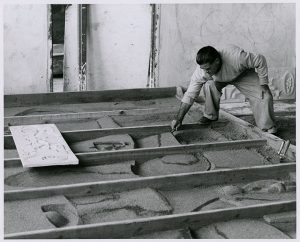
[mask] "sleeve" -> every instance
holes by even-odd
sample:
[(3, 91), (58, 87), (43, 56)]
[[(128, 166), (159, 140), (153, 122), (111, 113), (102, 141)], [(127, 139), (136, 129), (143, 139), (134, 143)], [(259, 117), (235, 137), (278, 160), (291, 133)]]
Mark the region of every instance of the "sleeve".
[(246, 52), (243, 50), (242, 49), (240, 56), (240, 61), (241, 67), (245, 69), (254, 68), (258, 75), (259, 79), (260, 85), (267, 85), (268, 83), (268, 70), (266, 58), (262, 55), (260, 54), (256, 54), (248, 52)]
[(205, 82), (207, 81), (203, 74), (203, 71), (199, 68), (201, 67), (197, 67), (192, 76), (191, 79), (190, 83), (187, 90), (184, 95), (181, 101), (184, 103), (192, 105), (195, 99), (200, 93), (202, 87)]

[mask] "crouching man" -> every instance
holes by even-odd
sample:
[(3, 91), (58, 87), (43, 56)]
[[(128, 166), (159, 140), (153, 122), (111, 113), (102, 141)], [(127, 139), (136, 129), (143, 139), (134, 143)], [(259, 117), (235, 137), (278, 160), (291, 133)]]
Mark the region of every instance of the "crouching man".
[(263, 55), (247, 52), (236, 46), (230, 46), (225, 49), (216, 50), (214, 47), (206, 46), (199, 50), (196, 57), (197, 66), (191, 78), (189, 86), (182, 99), (178, 114), (171, 124), (172, 130), (177, 130), (181, 125), (184, 117), (192, 105), (194, 101), (199, 95), (202, 87), (205, 99), (203, 118), (200, 119), (200, 123), (209, 123), (218, 119), (222, 89), (229, 84), (234, 85), (249, 101), (252, 109), (256, 124), (259, 128), (265, 132), (272, 133), (276, 133), (277, 129), (275, 125), (273, 102), (273, 97), (268, 85), (268, 70), (266, 60)]

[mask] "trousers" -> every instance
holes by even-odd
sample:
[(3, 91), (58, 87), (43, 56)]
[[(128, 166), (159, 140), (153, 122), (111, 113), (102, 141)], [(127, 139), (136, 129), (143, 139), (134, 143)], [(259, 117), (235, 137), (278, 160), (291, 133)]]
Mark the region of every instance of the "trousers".
[(267, 130), (275, 126), (275, 119), (273, 103), (273, 96), (270, 94), (262, 91), (257, 73), (253, 69), (249, 69), (240, 74), (240, 75), (230, 82), (218, 82), (211, 80), (206, 82), (203, 86), (203, 93), (205, 98), (204, 111), (204, 116), (212, 120), (218, 119), (218, 117), (220, 106), (220, 100), (222, 93), (222, 89), (227, 85), (233, 85), (249, 100), (256, 124), (259, 128), (263, 130)]

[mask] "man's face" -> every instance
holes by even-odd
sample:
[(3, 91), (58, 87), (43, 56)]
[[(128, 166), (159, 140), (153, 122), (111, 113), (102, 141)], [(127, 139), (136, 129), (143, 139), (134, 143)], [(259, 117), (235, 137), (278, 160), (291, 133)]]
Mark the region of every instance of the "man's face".
[(217, 59), (212, 63), (207, 63), (200, 65), (200, 68), (204, 70), (205, 72), (211, 76), (214, 75), (220, 70), (221, 66), (221, 62), (219, 58), (215, 58)]

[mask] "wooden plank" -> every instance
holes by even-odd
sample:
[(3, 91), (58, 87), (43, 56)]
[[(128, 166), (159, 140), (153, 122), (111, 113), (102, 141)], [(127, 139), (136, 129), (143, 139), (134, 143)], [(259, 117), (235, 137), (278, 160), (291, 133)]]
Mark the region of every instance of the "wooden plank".
[(148, 115), (158, 113), (156, 114), (173, 113), (174, 111), (174, 115), (178, 110), (178, 107), (169, 107), (162, 110), (161, 108), (134, 109), (128, 110), (115, 110), (109, 111), (89, 112), (67, 113), (36, 115), (18, 116), (14, 116), (4, 117), (4, 126), (22, 125), (31, 124), (58, 123), (56, 122), (73, 121), (95, 120), (105, 116), (116, 116), (123, 115), (121, 116), (140, 115)]
[[(130, 135), (134, 138), (148, 136), (158, 134), (165, 132), (171, 132), (171, 129), (170, 125), (150, 125), (148, 126), (140, 126), (126, 127), (114, 128), (100, 129), (82, 130), (66, 131), (62, 131), (61, 133), (66, 142), (70, 143), (93, 139), (110, 135), (122, 134), (126, 134)], [(209, 127), (212, 128), (218, 127), (222, 127), (229, 123), (226, 122), (215, 122), (210, 124), (188, 123), (183, 125), (180, 129), (181, 130), (201, 129)], [(13, 139), (11, 135), (4, 135), (4, 147), (7, 149), (15, 149), (15, 145)]]
[(143, 148), (131, 150), (121, 150), (104, 152), (82, 153), (78, 153), (76, 154), (80, 161), (80, 162), (84, 162), (85, 165), (106, 164), (110, 164), (113, 162), (117, 162), (127, 160), (150, 159), (155, 157), (175, 154), (186, 153), (194, 153), (215, 150), (237, 149), (244, 148), (250, 148), (262, 146), (266, 144), (266, 140), (258, 139), (256, 140), (245, 140), (222, 142), (217, 142), (197, 144), (180, 145), (172, 146), (161, 147), (151, 148)]
[(68, 104), (85, 103), (106, 102), (114, 101), (137, 100), (146, 100), (158, 98), (162, 98), (174, 96), (176, 95), (176, 87), (164, 87), (160, 88), (141, 88), (131, 89), (115, 90), (93, 91), (70, 92), (56, 93), (50, 93), (28, 94), (8, 95), (4, 95), (4, 108), (15, 107), (22, 107), (35, 105), (39, 105)]
[(34, 125), (18, 126), (14, 126), (10, 128), (21, 160), (24, 167), (39, 167), (44, 166), (59, 165), (78, 164), (79, 162), (78, 158), (75, 156), (65, 141), (57, 128), (54, 124), (45, 124), (43, 125)]
[[(124, 161), (133, 160), (144, 159), (142, 160), (168, 155), (186, 153), (194, 153), (215, 150), (237, 149), (246, 148), (252, 148), (261, 146), (266, 145), (266, 140), (260, 139), (254, 140), (244, 140), (221, 142), (216, 142), (197, 144), (180, 145), (151, 148), (144, 148), (123, 150), (107, 151), (83, 153), (75, 153), (80, 162), (81, 165), (88, 166), (110, 164)], [(4, 159), (4, 167), (10, 167), (19, 165), (21, 159)]]
[(198, 212), (168, 215), (130, 220), (84, 225), (55, 229), (42, 230), (11, 234), (7, 234), (3, 237), (6, 239), (114, 239), (129, 238), (137, 235), (160, 231), (179, 229), (188, 227), (201, 227), (216, 222), (232, 220), (232, 219), (259, 218), (263, 217), (263, 215), (296, 210), (296, 200), (288, 201), (274, 202), (262, 204), (223, 209)]
[(286, 177), (290, 172), (293, 172), (297, 169), (295, 163), (285, 164), (267, 165), (251, 167), (230, 169), (214, 170), (202, 172), (198, 172), (175, 174), (147, 177), (143, 177), (110, 181), (84, 183), (68, 185), (54, 186), (4, 191), (4, 197), (5, 201), (28, 199), (60, 195), (74, 195), (78, 196), (95, 195), (101, 193), (111, 193), (144, 188), (149, 187), (155, 189), (178, 189), (191, 186), (206, 186), (220, 184), (224, 185), (233, 183), (267, 179), (282, 179), (282, 177)]

